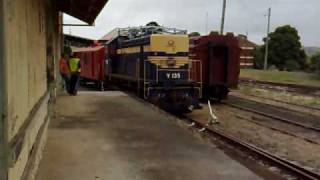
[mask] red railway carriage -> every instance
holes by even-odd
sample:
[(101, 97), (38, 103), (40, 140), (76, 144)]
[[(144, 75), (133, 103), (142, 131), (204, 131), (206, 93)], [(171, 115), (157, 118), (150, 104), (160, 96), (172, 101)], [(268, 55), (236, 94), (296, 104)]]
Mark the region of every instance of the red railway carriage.
[(226, 99), (230, 88), (237, 88), (238, 84), (240, 69), (240, 49), (238, 39), (231, 34), (224, 35), (220, 35), (212, 33), (211, 35), (205, 36), (194, 37), (190, 38), (190, 58), (201, 61), (202, 70), (202, 74), (198, 74), (197, 77), (192, 77), (199, 80), (202, 79), (203, 87), (203, 98), (213, 98), (219, 100)]
[(100, 89), (103, 90), (104, 88), (104, 81), (105, 75), (104, 77), (105, 63), (105, 47), (103, 46), (94, 46), (96, 47), (78, 48), (74, 48), (73, 51), (74, 52), (76, 57), (80, 58), (81, 68), (81, 74), (80, 74), (82, 83), (83, 82), (87, 82), (89, 81), (94, 82), (98, 84)]

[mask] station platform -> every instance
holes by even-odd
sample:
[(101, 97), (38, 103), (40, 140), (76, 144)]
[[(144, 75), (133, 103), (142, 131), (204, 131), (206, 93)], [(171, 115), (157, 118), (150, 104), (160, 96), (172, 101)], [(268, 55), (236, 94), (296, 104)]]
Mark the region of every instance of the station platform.
[(63, 95), (58, 98), (56, 108), (56, 118), (52, 120), (49, 129), (48, 140), (39, 169), (36, 180), (161, 180), (207, 180), (211, 179), (220, 180), (232, 180), (236, 179), (257, 180), (261, 178), (241, 164), (229, 157), (216, 147), (208, 144), (198, 138), (194, 137), (190, 131), (181, 127), (162, 113), (130, 96), (118, 91), (92, 92), (80, 92), (78, 96), (71, 96)]

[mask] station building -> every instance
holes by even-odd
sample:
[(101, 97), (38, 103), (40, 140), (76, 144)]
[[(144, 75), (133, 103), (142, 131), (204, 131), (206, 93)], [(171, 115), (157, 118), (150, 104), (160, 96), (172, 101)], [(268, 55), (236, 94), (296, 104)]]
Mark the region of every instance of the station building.
[(0, 180), (33, 180), (40, 160), (43, 148), (45, 144), (48, 124), (53, 115), (52, 105), (54, 104), (57, 90), (58, 68), (58, 61), (60, 57), (62, 46), (62, 31), (63, 23), (62, 12), (66, 13), (90, 24), (92, 24), (99, 13), (107, 2), (107, 0), (0, 0)]

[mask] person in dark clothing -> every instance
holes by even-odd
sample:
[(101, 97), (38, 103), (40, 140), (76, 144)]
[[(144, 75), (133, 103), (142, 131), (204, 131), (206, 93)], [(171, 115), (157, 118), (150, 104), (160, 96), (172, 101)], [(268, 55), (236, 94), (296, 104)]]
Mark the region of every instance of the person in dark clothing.
[(70, 89), (69, 94), (72, 95), (77, 95), (77, 91), (79, 79), (80, 78), (81, 68), (80, 59), (72, 55), (70, 59), (69, 60), (69, 65), (71, 77), (70, 78)]

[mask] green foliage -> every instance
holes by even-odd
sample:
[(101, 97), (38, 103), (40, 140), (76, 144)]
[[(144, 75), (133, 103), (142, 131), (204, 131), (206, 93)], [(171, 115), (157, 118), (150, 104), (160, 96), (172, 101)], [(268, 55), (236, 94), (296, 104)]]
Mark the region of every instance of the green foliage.
[(264, 54), (262, 53), (261, 46), (260, 48), (256, 48), (253, 53), (254, 59), (254, 68), (257, 69), (263, 69), (264, 63)]
[(285, 69), (288, 71), (296, 71), (300, 69), (301, 68), (300, 65), (295, 61), (293, 60), (289, 60), (285, 62)]
[(272, 65), (268, 67), (269, 72), (270, 71), (274, 71), (278, 70), (276, 66), (274, 65)]
[(320, 53), (317, 54), (311, 57), (310, 67), (311, 71), (316, 72), (320, 77)]
[(202, 35), (198, 32), (193, 32), (189, 34), (189, 37), (201, 36)]
[[(269, 40), (269, 52), (268, 65), (275, 65), (280, 70), (292, 69), (293, 70), (305, 69), (308, 67), (306, 59), (306, 54), (302, 47), (300, 40), (300, 37), (297, 30), (289, 25), (285, 25), (277, 28), (274, 33), (270, 33)], [(265, 44), (260, 49), (260, 53), (265, 54)], [(266, 41), (265, 37), (263, 41)]]
[(153, 21), (152, 21), (148, 23), (147, 22), (146, 26), (160, 26), (157, 22)]

